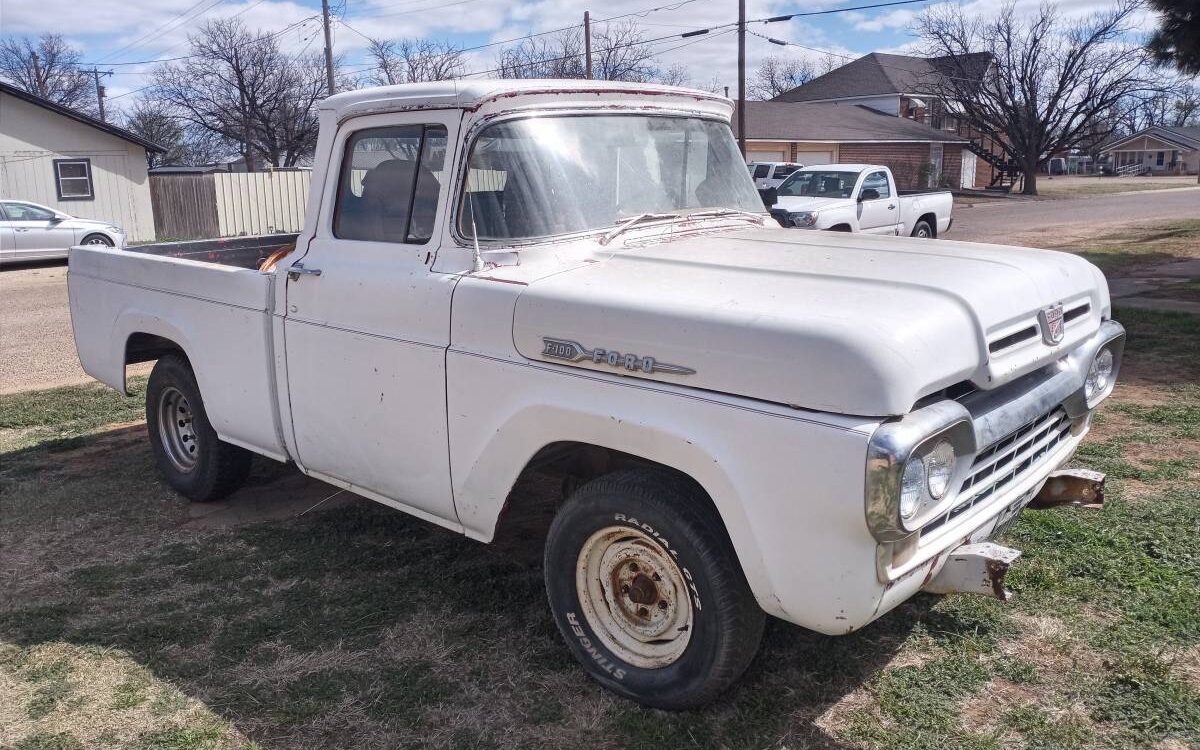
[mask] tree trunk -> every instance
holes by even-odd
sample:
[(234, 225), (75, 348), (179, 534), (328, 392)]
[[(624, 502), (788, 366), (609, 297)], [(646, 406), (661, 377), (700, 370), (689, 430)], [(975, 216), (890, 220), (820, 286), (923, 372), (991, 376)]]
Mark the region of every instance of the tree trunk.
[(1036, 160), (1023, 160), (1021, 164), (1023, 179), (1022, 195), (1037, 196), (1037, 169), (1038, 165)]

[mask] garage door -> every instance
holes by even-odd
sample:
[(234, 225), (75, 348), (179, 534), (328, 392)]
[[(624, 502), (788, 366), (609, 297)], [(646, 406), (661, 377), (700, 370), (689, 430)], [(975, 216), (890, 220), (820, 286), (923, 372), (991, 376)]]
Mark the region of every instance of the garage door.
[(796, 161), (807, 166), (833, 163), (832, 151), (798, 151)]
[(753, 162), (779, 162), (786, 161), (783, 151), (748, 150), (746, 157), (748, 163)]

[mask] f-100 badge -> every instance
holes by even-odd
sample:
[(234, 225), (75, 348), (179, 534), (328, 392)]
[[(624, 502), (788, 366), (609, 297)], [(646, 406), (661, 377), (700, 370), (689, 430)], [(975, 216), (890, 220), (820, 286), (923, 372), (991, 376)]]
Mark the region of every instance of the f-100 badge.
[(654, 373), (685, 375), (695, 374), (695, 370), (687, 367), (659, 362), (653, 357), (620, 352), (601, 348), (589, 349), (574, 341), (547, 337), (543, 337), (544, 346), (542, 357), (561, 360), (573, 363), (588, 360), (595, 364), (605, 364), (630, 371), (638, 371), (649, 374)]

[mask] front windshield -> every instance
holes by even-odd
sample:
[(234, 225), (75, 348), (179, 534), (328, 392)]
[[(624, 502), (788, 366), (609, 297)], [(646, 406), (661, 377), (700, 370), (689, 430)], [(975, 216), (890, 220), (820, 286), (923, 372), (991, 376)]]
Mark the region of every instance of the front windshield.
[(781, 196), (798, 196), (840, 198), (851, 198), (858, 175), (855, 171), (797, 171), (779, 186), (777, 193)]
[(539, 116), (498, 123), (487, 127), (474, 142), (459, 214), (459, 233), (468, 238), (504, 240), (524, 239), (610, 228), (623, 219), (645, 213), (672, 213), (721, 208), (762, 213), (762, 204), (726, 123), (698, 118), (632, 115)]

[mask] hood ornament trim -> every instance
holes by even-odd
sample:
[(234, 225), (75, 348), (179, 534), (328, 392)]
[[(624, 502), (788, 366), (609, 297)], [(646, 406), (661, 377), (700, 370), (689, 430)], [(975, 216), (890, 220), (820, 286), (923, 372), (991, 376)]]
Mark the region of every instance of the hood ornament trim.
[(544, 358), (561, 360), (572, 363), (589, 360), (594, 364), (603, 364), (633, 372), (640, 372), (648, 374), (659, 373), (682, 375), (695, 374), (696, 370), (683, 366), (659, 362), (653, 357), (620, 352), (601, 348), (589, 349), (575, 341), (550, 337), (543, 337), (544, 348), (541, 353)]
[(1064, 306), (1060, 303), (1043, 309), (1037, 314), (1044, 342), (1048, 345), (1053, 346), (1062, 342), (1065, 336)]

